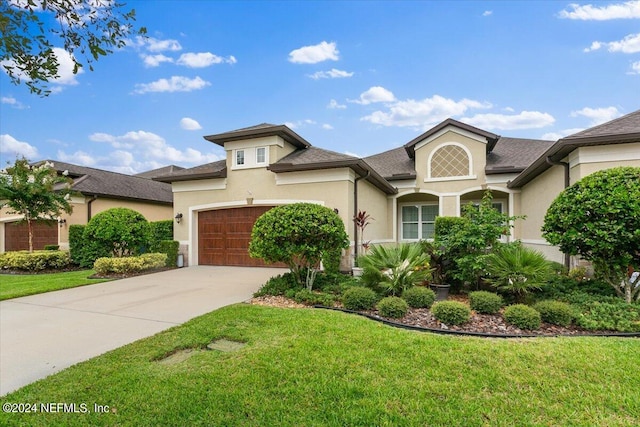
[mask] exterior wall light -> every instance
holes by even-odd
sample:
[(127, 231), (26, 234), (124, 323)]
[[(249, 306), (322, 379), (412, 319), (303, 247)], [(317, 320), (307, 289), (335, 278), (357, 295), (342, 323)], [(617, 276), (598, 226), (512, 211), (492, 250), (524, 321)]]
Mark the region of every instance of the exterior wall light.
[(180, 224), (181, 221), (183, 217), (183, 214), (182, 213), (178, 213), (175, 217), (176, 223)]
[(59, 218), (58, 221), (58, 223), (61, 229), (64, 225), (65, 225), (67, 221), (65, 220), (67, 219)]

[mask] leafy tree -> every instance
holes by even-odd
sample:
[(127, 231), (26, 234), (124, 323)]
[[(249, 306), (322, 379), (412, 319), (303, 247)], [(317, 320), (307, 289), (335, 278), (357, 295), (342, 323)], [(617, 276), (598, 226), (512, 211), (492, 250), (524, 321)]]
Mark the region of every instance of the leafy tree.
[(144, 216), (138, 212), (127, 208), (113, 208), (97, 214), (90, 220), (83, 232), (83, 239), (87, 247), (84, 252), (94, 260), (100, 257), (119, 257), (135, 255), (139, 253), (141, 248), (148, 244), (149, 238), (149, 229), (148, 222)]
[[(267, 263), (284, 262), (298, 279), (306, 284), (307, 289), (311, 290), (323, 255), (327, 252), (348, 247), (348, 237), (345, 230), (344, 224), (338, 215), (330, 209), (319, 205), (307, 203), (298, 203), (275, 207), (259, 217), (254, 225), (249, 250), (250, 256), (264, 259)], [(306, 273), (306, 278), (301, 277)]]
[(593, 263), (596, 274), (614, 288), (617, 294), (628, 302), (640, 300), (640, 277), (636, 276), (633, 283), (629, 273), (640, 268), (640, 167), (618, 167), (596, 172), (585, 177), (565, 190), (556, 198), (547, 211), (542, 229), (544, 238), (552, 244), (559, 246), (560, 250), (571, 255), (578, 255)]
[(72, 209), (69, 199), (72, 193), (71, 187), (72, 179), (59, 175), (51, 163), (45, 162), (35, 165), (30, 164), (26, 158), (20, 158), (15, 161), (14, 165), (8, 167), (0, 173), (0, 208), (7, 206), (8, 213), (23, 215), (23, 220), (28, 223), (29, 251), (33, 253), (33, 222), (39, 219), (50, 219), (54, 220), (64, 212), (71, 213)]
[(14, 84), (25, 83), (32, 93), (45, 96), (51, 92), (47, 88), (47, 82), (58, 77), (59, 63), (54, 50), (55, 46), (61, 46), (69, 53), (74, 64), (74, 74), (85, 65), (92, 71), (94, 62), (118, 48), (125, 46), (128, 37), (135, 33), (143, 35), (147, 32), (144, 27), (134, 31), (135, 10), (123, 11), (124, 4), (109, 0), (2, 0), (0, 4), (0, 64)]

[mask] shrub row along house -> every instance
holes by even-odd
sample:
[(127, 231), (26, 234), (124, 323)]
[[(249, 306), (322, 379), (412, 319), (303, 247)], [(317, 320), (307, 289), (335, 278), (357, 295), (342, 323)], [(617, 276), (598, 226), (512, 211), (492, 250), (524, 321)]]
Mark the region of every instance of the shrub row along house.
[(592, 172), (617, 166), (640, 166), (640, 110), (614, 120), (561, 139), (557, 142), (505, 137), (450, 119), (446, 120), (398, 148), (362, 159), (315, 147), (287, 126), (264, 124), (204, 137), (225, 149), (226, 159), (188, 169), (180, 170), (154, 179), (173, 185), (174, 217), (181, 219), (174, 229), (174, 235), (191, 265), (225, 265), (260, 266), (262, 261), (249, 257), (247, 249), (253, 224), (257, 217), (274, 206), (298, 202), (317, 203), (334, 209), (342, 219), (352, 242), (343, 257), (342, 268), (349, 268), (357, 249), (353, 215), (364, 210), (375, 220), (367, 227), (365, 239), (373, 244), (417, 241), (433, 237), (435, 216), (459, 216), (463, 205), (478, 202), (486, 190), (492, 190), (494, 207), (510, 216), (526, 215), (526, 220), (517, 221), (506, 240), (520, 240), (526, 245), (542, 251), (550, 260), (563, 261), (563, 255), (543, 239), (540, 231), (547, 208), (564, 188)]
[[(366, 211), (373, 219), (365, 232), (364, 240), (374, 244), (416, 241), (433, 237), (435, 216), (459, 216), (465, 204), (479, 202), (486, 190), (492, 190), (494, 207), (510, 216), (525, 215), (526, 219), (517, 221), (505, 240), (520, 240), (526, 245), (542, 251), (550, 260), (563, 261), (563, 255), (543, 239), (540, 232), (546, 210), (565, 187), (596, 171), (617, 166), (640, 166), (640, 110), (614, 120), (556, 141), (504, 137), (451, 119), (446, 120), (398, 148), (362, 159), (315, 147), (287, 126), (264, 124), (204, 137), (225, 149), (227, 159), (187, 169), (171, 166), (134, 177), (55, 161), (53, 166), (61, 173), (66, 170), (74, 180), (73, 187), (79, 195), (72, 200), (74, 210), (71, 215), (61, 217), (56, 227), (39, 226), (39, 245), (52, 244), (68, 247), (67, 227), (71, 224), (86, 224), (92, 215), (112, 207), (128, 207), (141, 213), (150, 221), (175, 218), (174, 237), (179, 243), (189, 265), (218, 265), (261, 266), (262, 261), (249, 257), (248, 248), (252, 228), (257, 217), (274, 206), (299, 202), (316, 203), (334, 209), (342, 218), (352, 244), (342, 257), (342, 269), (350, 268), (359, 238), (352, 218), (358, 211)], [(18, 216), (8, 214), (4, 208), (0, 213), (0, 251), (25, 249), (26, 231)]]

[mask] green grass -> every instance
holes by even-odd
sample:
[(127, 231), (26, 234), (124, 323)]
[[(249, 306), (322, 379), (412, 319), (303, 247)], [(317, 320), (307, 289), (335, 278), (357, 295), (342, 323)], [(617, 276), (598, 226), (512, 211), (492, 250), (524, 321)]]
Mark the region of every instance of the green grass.
[[(0, 402), (86, 404), (90, 411), (96, 404), (110, 407), (108, 413), (62, 413), (0, 414), (0, 425), (131, 426), (223, 425), (232, 426), (517, 426), (631, 426), (640, 418), (640, 377), (637, 373), (640, 339), (582, 337), (504, 340), (445, 336), (396, 329), (353, 315), (331, 311), (307, 309), (283, 309), (240, 304), (220, 309), (147, 339), (126, 346), (70, 368), (6, 396)], [(195, 351), (179, 363), (167, 364), (157, 361), (179, 349), (200, 348), (221, 337), (247, 344), (236, 352)]]
[(90, 284), (98, 283), (106, 281), (105, 279), (87, 279), (90, 276), (96, 273), (92, 270), (82, 270), (69, 272), (46, 274), (30, 274), (18, 275), (4, 274), (0, 275), (0, 301), (3, 300), (69, 288)]

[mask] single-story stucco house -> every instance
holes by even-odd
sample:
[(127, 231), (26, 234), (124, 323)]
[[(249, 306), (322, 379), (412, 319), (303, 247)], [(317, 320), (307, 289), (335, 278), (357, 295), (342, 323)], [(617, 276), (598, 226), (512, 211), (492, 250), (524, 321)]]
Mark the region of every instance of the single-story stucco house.
[[(148, 221), (168, 220), (173, 218), (172, 197), (171, 185), (149, 179), (155, 176), (173, 172), (181, 169), (174, 166), (147, 172), (138, 176), (134, 176), (81, 166), (58, 161), (46, 160), (54, 165), (54, 169), (60, 174), (66, 171), (73, 180), (72, 188), (78, 194), (70, 199), (74, 211), (70, 214), (64, 214), (55, 221), (40, 220), (35, 224), (34, 241), (34, 249), (42, 249), (46, 245), (59, 245), (61, 249), (68, 249), (68, 227), (73, 224), (86, 225), (91, 218), (98, 213), (116, 207), (124, 207), (139, 211)], [(0, 210), (0, 252), (28, 249), (28, 237), (27, 226), (20, 215), (7, 213), (11, 210), (5, 207)]]
[(640, 166), (640, 110), (614, 120), (556, 141), (504, 137), (452, 119), (446, 120), (398, 148), (365, 158), (359, 158), (315, 147), (287, 126), (264, 124), (207, 136), (206, 140), (225, 148), (226, 159), (153, 178), (171, 184), (173, 191), (173, 216), (182, 220), (174, 226), (174, 235), (190, 265), (263, 265), (260, 261), (249, 257), (247, 249), (253, 224), (259, 215), (275, 206), (297, 202), (317, 203), (334, 209), (342, 218), (352, 244), (343, 257), (343, 268), (349, 268), (354, 250), (354, 214), (363, 209), (374, 218), (363, 237), (374, 244), (416, 241), (433, 237), (435, 216), (459, 216), (463, 204), (479, 201), (486, 189), (492, 190), (495, 207), (510, 215), (526, 215), (526, 220), (517, 221), (508, 240), (518, 240), (543, 252), (550, 259), (563, 262), (563, 255), (543, 239), (540, 232), (545, 212), (557, 195), (568, 185), (597, 170), (624, 165)]

